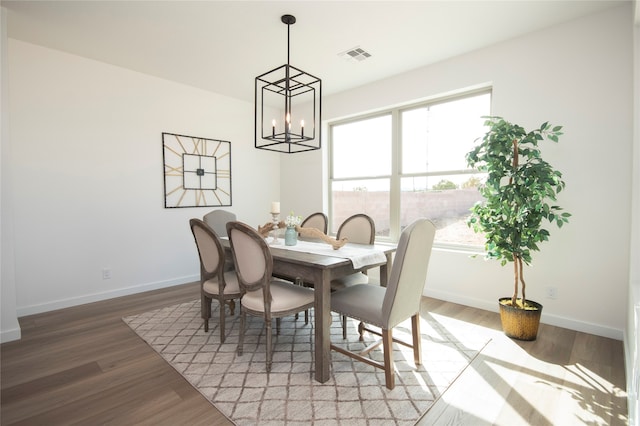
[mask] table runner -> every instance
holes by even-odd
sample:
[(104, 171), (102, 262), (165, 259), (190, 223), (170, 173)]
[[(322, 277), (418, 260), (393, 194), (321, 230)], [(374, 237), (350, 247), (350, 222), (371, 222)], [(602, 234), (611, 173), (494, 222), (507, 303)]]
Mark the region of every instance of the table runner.
[(270, 247), (308, 253), (348, 259), (352, 262), (354, 269), (359, 269), (368, 266), (386, 263), (387, 259), (383, 251), (369, 246), (348, 244), (335, 251), (329, 244), (300, 240), (300, 238), (295, 246), (286, 246), (283, 239), (279, 239), (277, 244), (270, 244)]

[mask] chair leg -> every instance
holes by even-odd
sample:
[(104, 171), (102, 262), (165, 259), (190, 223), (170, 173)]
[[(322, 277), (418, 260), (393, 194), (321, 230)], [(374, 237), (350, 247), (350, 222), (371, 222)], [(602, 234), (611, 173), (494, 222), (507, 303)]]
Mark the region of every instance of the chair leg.
[(413, 342), (414, 360), (416, 365), (422, 365), (421, 355), (422, 351), (421, 350), (421, 343), (420, 320), (420, 314), (415, 314), (412, 318), (412, 332)]
[(276, 334), (278, 335), (280, 334), (281, 324), (281, 318), (276, 318)]
[(224, 343), (225, 339), (225, 303), (222, 299), (220, 302), (219, 320), (220, 336), (221, 343)]
[[(265, 322), (266, 328), (267, 339), (266, 344), (266, 368), (267, 372), (270, 372), (272, 361), (272, 325), (271, 321), (267, 321), (269, 322)], [(280, 320), (278, 318), (276, 321)]]
[(208, 324), (209, 326), (208, 321), (211, 316), (211, 299), (206, 296), (203, 294), (201, 294), (201, 317), (203, 318), (204, 328), (204, 332), (208, 332), (209, 329)]
[(237, 349), (237, 353), (238, 355), (242, 355), (243, 351), (243, 344), (245, 331), (246, 317), (246, 313), (241, 310), (240, 321), (239, 339)]
[(392, 330), (382, 329), (383, 346), (384, 356), (384, 361), (385, 381), (387, 389), (394, 389), (395, 385), (394, 363), (393, 358), (393, 346), (392, 348), (393, 341), (392, 334)]
[(347, 337), (347, 317), (344, 315), (342, 315), (341, 320), (342, 329), (343, 339), (346, 339)]
[[(294, 281), (295, 281), (295, 284), (303, 287), (307, 287), (306, 283), (299, 277), (296, 277)], [(309, 311), (307, 310), (304, 311), (305, 315), (305, 324), (308, 324), (309, 322)], [(295, 316), (295, 320), (297, 321), (299, 317), (299, 313), (296, 313)]]
[[(300, 277), (296, 277), (294, 280), (295, 285), (303, 286), (303, 283)], [(295, 314), (294, 320), (297, 321), (299, 317), (299, 313), (297, 311)], [(306, 315), (308, 315), (307, 311), (305, 311), (305, 323), (308, 323), (308, 319)]]
[(365, 323), (361, 322), (359, 322), (358, 327), (359, 337), (359, 341), (364, 341), (364, 335), (365, 327)]
[(235, 301), (232, 299), (229, 300), (230, 315), (233, 316), (234, 316), (235, 310)]

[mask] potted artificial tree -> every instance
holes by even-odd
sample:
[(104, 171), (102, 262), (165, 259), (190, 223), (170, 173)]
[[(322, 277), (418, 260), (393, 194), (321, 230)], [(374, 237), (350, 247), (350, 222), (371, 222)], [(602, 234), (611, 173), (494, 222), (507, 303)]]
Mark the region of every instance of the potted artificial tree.
[(478, 188), (484, 200), (473, 205), (467, 224), (476, 232), (484, 232), (486, 257), (500, 261), (502, 266), (512, 261), (514, 269), (514, 292), (512, 296), (499, 299), (500, 312), (503, 330), (510, 337), (521, 340), (536, 340), (542, 308), (540, 304), (526, 299), (526, 286), (523, 275), (523, 265), (532, 263), (531, 252), (539, 250), (538, 244), (548, 240), (550, 232), (542, 226), (547, 222), (561, 226), (568, 221), (570, 214), (562, 211), (561, 207), (549, 203), (556, 201), (556, 196), (565, 186), (561, 173), (542, 159), (538, 143), (545, 139), (557, 142), (563, 126), (551, 126), (547, 121), (537, 129), (528, 132), (522, 127), (506, 121), (500, 117), (485, 117), (488, 130), (475, 148), (466, 155), (467, 163), (471, 167), (488, 174), (486, 182)]

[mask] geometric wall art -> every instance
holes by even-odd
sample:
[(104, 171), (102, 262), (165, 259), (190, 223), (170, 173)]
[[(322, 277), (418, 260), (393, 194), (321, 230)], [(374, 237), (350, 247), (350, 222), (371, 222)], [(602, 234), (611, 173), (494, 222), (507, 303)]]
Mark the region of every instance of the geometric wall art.
[(164, 188), (165, 208), (197, 207), (232, 206), (231, 187), (231, 142), (162, 132), (164, 169)]

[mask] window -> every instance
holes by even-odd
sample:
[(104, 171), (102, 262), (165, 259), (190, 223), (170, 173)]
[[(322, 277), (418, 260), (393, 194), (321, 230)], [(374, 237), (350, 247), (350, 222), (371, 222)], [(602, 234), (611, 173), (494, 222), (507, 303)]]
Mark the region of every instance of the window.
[(375, 220), (377, 237), (397, 240), (402, 229), (418, 217), (429, 217), (437, 226), (436, 242), (441, 245), (481, 246), (484, 239), (468, 228), (465, 222), (472, 204), (482, 199), (477, 188), (484, 175), (466, 167), (465, 154), (472, 149), (475, 140), (484, 134), (483, 116), (490, 115), (491, 92), (486, 90), (455, 97), (393, 109), (371, 116), (364, 116), (330, 125), (330, 147), (331, 169), (330, 176), (331, 230), (334, 234), (343, 220), (355, 213), (366, 213)]

